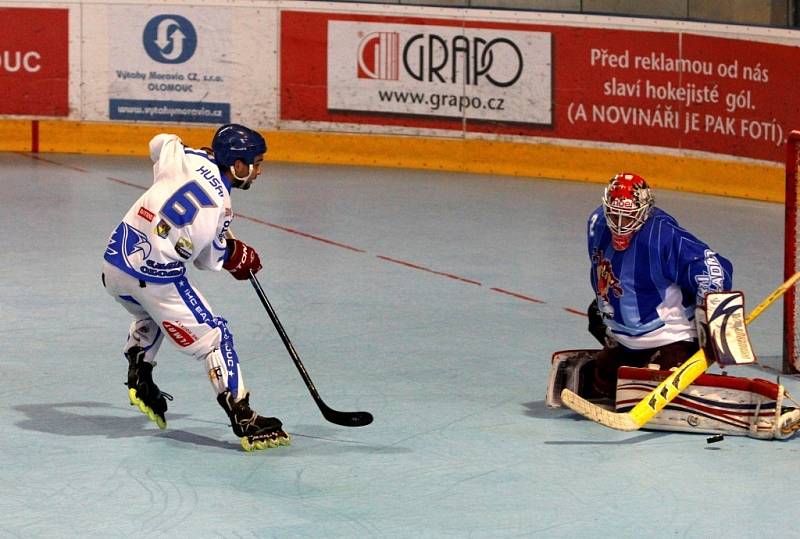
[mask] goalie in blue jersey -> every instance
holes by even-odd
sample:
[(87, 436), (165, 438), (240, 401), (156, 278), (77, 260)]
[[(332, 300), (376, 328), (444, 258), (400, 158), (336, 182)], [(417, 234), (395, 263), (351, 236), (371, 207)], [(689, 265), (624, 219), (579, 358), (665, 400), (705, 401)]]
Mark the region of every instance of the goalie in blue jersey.
[(563, 364), (554, 367), (553, 372), (560, 371), (561, 382), (556, 382), (552, 375), (547, 405), (560, 404), (553, 384), (563, 387), (568, 377), (582, 397), (614, 401), (619, 366), (641, 367), (656, 365), (665, 370), (678, 366), (699, 349), (698, 325), (702, 333), (706, 320), (704, 304), (707, 293), (731, 290), (733, 265), (695, 236), (680, 226), (672, 216), (655, 206), (651, 190), (643, 178), (633, 173), (620, 173), (613, 177), (604, 192), (601, 205), (590, 214), (587, 227), (590, 280), (595, 296), (589, 308), (589, 330), (603, 345), (602, 350), (561, 356)]
[[(601, 350), (569, 350), (554, 353), (545, 404), (552, 409), (562, 407), (561, 391), (565, 388), (599, 405), (605, 402), (618, 413), (625, 413), (648, 396), (655, 387), (702, 347), (709, 363), (716, 361), (721, 365), (744, 364), (756, 361), (745, 329), (743, 293), (731, 291), (733, 264), (678, 224), (671, 215), (654, 206), (653, 195), (645, 180), (636, 174), (619, 173), (610, 182), (603, 193), (602, 204), (591, 213), (587, 227), (590, 280), (595, 296), (589, 308), (589, 330), (603, 346)], [(783, 406), (784, 399), (791, 399), (779, 382), (703, 373), (646, 425), (650, 429), (752, 436), (763, 439), (787, 439), (800, 429), (800, 409)]]
[(590, 281), (596, 297), (589, 309), (590, 331), (605, 346), (596, 356), (587, 384), (590, 394), (614, 399), (617, 369), (623, 365), (640, 367), (656, 363), (663, 369), (677, 367), (698, 349), (698, 325), (702, 333), (705, 322), (705, 297), (710, 292), (722, 292), (731, 290), (733, 269), (731, 262), (711, 249), (707, 244), (680, 226), (672, 216), (654, 205), (654, 198), (646, 181), (636, 174), (620, 173), (615, 176), (605, 189), (601, 205), (590, 216), (588, 222), (588, 252), (591, 263)]

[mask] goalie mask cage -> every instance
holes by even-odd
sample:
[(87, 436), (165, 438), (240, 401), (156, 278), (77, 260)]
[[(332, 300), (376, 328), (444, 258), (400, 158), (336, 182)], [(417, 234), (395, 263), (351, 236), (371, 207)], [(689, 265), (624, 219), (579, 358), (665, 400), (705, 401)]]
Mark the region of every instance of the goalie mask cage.
[[(800, 269), (800, 248), (798, 248), (798, 211), (799, 201), (798, 182), (800, 182), (800, 131), (792, 131), (789, 135), (787, 142), (786, 170), (785, 183), (785, 245), (784, 278), (787, 279)], [(800, 372), (800, 294), (796, 292), (796, 287), (792, 286), (786, 291), (784, 301), (784, 337), (783, 372), (788, 373), (795, 373)]]

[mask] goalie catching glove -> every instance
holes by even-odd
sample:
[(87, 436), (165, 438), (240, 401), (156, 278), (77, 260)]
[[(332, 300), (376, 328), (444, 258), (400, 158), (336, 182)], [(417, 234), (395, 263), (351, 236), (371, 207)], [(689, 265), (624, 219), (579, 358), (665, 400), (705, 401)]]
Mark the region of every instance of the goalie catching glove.
[(244, 280), (249, 278), (251, 270), (253, 274), (258, 272), (262, 267), (259, 256), (255, 250), (251, 247), (237, 239), (227, 238), (227, 244), (226, 259), (223, 264), (223, 268), (230, 272), (236, 280)]

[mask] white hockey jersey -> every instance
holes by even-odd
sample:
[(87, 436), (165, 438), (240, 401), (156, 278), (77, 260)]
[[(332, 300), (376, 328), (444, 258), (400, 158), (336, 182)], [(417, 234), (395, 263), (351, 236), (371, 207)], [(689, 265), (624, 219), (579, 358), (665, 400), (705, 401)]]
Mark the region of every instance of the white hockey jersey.
[(150, 141), (150, 153), (153, 163), (154, 183), (133, 205), (110, 236), (104, 259), (137, 279), (155, 283), (165, 283), (178, 280), (185, 272), (185, 263), (192, 262), (200, 269), (220, 270), (224, 261), (226, 249), (226, 233), (233, 217), (230, 196), (231, 185), (221, 173), (214, 159), (203, 151), (185, 147), (177, 135), (159, 134)]

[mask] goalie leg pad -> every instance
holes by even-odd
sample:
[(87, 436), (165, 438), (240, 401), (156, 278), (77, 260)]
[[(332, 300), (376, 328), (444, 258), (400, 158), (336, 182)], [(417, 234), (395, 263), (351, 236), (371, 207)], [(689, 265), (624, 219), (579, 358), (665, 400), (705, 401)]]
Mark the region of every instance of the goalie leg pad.
[(800, 429), (800, 410), (794, 409), (790, 411), (782, 413), (778, 422), (778, 428), (775, 437), (778, 439), (787, 439), (793, 436), (796, 431)]
[(579, 395), (581, 384), (581, 372), (587, 372), (586, 365), (594, 361), (596, 354), (601, 350), (568, 350), (553, 353), (545, 403), (548, 408), (561, 408), (563, 404), (560, 396), (563, 389), (567, 388)]
[[(792, 436), (800, 427), (800, 411), (783, 408), (784, 389), (782, 385), (761, 379), (753, 379), (711, 374), (702, 374), (647, 424), (646, 429), (711, 434), (742, 435), (760, 439), (784, 439)], [(619, 371), (616, 406), (616, 412), (627, 412), (647, 395), (662, 381), (670, 375), (670, 371), (623, 367)]]

